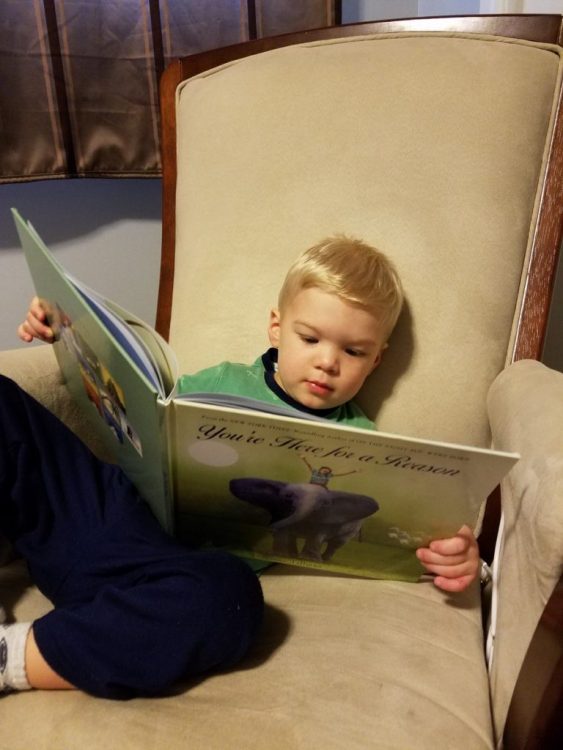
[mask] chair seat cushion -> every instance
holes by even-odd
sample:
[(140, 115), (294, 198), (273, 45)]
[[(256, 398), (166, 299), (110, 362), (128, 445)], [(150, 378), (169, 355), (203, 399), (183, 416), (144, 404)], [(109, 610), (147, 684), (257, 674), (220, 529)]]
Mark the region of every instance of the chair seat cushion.
[[(485, 666), (478, 589), (451, 599), (429, 583), (409, 584), (321, 575), (277, 565), (261, 576), (268, 605), (264, 626), (255, 648), (238, 670), (180, 687), (180, 695), (156, 700), (134, 700), (124, 703), (94, 699), (79, 693), (25, 693), (8, 695), (0, 700), (2, 743), (11, 750), (50, 750), (54, 747), (70, 747), (78, 736), (83, 750), (113, 747), (135, 750), (157, 747), (217, 750), (266, 747), (270, 750), (308, 750), (312, 747), (358, 750), (370, 748), (434, 750), (438, 736), (440, 748), (458, 749), (461, 736), (466, 750), (492, 749), (488, 686)], [(36, 617), (48, 610), (49, 604), (28, 582), (20, 562), (0, 569), (1, 591), (25, 591), (11, 612), (12, 596), (8, 596), (8, 611), (20, 620)]]

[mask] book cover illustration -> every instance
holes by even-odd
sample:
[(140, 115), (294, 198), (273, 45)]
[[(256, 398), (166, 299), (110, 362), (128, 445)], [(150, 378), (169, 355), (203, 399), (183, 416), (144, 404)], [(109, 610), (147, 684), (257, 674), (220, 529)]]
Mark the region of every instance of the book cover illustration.
[(105, 446), (107, 454), (120, 465), (149, 504), (159, 521), (167, 530), (172, 531), (174, 524), (172, 503), (168, 490), (168, 462), (164, 434), (162, 405), (159, 400), (162, 377), (155, 375), (157, 367), (149, 351), (131, 331), (129, 326), (99, 297), (68, 275), (49, 251), (33, 227), (14, 211), (16, 226), (37, 293), (47, 307), (57, 338), (53, 347), (68, 390), (86, 418), (92, 431)]
[(507, 469), (515, 460), (513, 456), (501, 457), (490, 452), (319, 423), (193, 404), (174, 400), (170, 443), (175, 446), (172, 471), (179, 531), (195, 544), (219, 546), (245, 556), (367, 576), (416, 580), (423, 570), (414, 553), (417, 547), (426, 545), (430, 540), (454, 535), (465, 522), (475, 528), (484, 500), (497, 482), (500, 460)]

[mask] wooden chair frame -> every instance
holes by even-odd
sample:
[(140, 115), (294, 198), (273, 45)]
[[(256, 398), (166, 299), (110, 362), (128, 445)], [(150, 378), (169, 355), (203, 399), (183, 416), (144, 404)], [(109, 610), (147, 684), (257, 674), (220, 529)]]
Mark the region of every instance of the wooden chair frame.
[[(559, 15), (482, 15), (408, 19), (337, 26), (255, 40), (189, 56), (172, 62), (162, 76), (160, 89), (162, 126), (163, 206), (162, 256), (156, 327), (165, 338), (169, 336), (175, 261), (176, 144), (175, 95), (178, 84), (188, 78), (233, 60), (290, 45), (328, 39), (335, 39), (374, 33), (447, 31), (497, 35), (544, 43), (563, 44), (563, 17)], [(563, 745), (563, 577), (547, 605), (530, 646), (513, 695), (504, 736), (504, 750), (547, 750)], [(511, 361), (541, 358), (560, 246), (563, 234), (563, 107), (560, 99), (548, 160), (534, 236), (522, 311), (518, 324)], [(499, 492), (495, 503), (490, 502), (484, 532), (490, 548), (495, 536), (499, 511)], [(543, 668), (538, 670), (536, 656), (550, 654), (548, 661), (543, 658)]]

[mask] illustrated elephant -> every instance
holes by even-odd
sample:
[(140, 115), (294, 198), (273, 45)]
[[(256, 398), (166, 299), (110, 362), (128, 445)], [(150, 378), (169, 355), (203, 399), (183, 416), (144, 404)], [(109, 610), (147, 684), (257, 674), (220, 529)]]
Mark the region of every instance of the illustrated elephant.
[[(329, 561), (340, 547), (359, 534), (363, 521), (379, 509), (379, 504), (372, 497), (346, 492), (334, 491), (312, 483), (290, 483), (253, 477), (230, 480), (230, 490), (235, 497), (265, 510), (271, 515), (270, 526), (274, 536), (274, 553), (285, 556), (306, 558), (317, 561)], [(297, 544), (298, 537), (306, 539), (300, 552)]]

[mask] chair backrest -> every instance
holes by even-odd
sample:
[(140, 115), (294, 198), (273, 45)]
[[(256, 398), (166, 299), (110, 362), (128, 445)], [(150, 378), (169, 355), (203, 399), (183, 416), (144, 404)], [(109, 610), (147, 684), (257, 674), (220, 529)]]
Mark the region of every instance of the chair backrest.
[(255, 42), (186, 58), (172, 65), (163, 77), (164, 242), (158, 326), (176, 349), (182, 370), (193, 371), (221, 360), (251, 361), (266, 348), (265, 325), (286, 268), (301, 250), (333, 232), (348, 232), (378, 246), (394, 259), (405, 284), (408, 302), (384, 360), (361, 393), (360, 402), (382, 429), (485, 446), (489, 439), (485, 403), (488, 386), (509, 360), (540, 355), (561, 230), (561, 175), (563, 159), (563, 127), (559, 116), (562, 78), (561, 17), (500, 17), (409, 21), (339, 27)]

